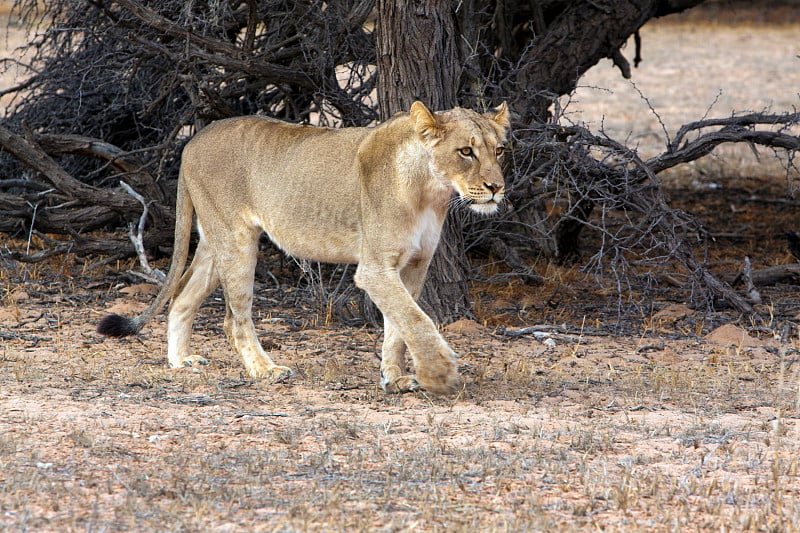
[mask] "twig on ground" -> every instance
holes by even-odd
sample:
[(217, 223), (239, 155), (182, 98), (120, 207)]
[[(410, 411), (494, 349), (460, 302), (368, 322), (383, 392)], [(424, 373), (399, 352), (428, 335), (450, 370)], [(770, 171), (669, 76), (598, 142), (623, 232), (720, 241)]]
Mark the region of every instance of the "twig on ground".
[[(774, 285), (777, 283), (800, 283), (800, 263), (791, 263), (784, 265), (780, 265), (754, 270), (750, 273), (751, 279), (754, 286), (765, 286)], [(744, 273), (740, 273), (734, 280), (732, 285), (736, 286), (742, 282), (744, 277)]]
[(233, 417), (237, 419), (247, 417), (286, 417), (289, 415), (282, 413), (238, 413)]
[(744, 269), (742, 275), (745, 282), (748, 297), (752, 303), (757, 305), (761, 303), (761, 295), (754, 285), (752, 273), (752, 268), (750, 258), (746, 256), (744, 260)]
[(133, 224), (130, 225), (129, 230), (130, 239), (134, 246), (144, 273), (130, 272), (132, 274), (143, 277), (160, 285), (163, 284), (165, 277), (164, 273), (159, 270), (151, 268), (149, 264), (143, 242), (143, 233), (145, 224), (148, 214), (148, 208), (147, 203), (144, 198), (123, 181), (120, 181), (120, 186), (143, 205), (143, 211), (140, 217), (136, 231)]

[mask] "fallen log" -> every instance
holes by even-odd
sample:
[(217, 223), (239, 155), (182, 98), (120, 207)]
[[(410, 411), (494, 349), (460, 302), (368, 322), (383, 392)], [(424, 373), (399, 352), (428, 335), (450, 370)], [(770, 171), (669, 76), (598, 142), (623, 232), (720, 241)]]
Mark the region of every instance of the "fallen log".
[[(800, 263), (792, 263), (790, 264), (774, 266), (752, 271), (751, 275), (753, 284), (759, 286), (769, 286), (781, 283), (787, 283), (800, 284)], [(743, 275), (741, 272), (734, 280), (732, 285), (737, 287), (743, 280)]]

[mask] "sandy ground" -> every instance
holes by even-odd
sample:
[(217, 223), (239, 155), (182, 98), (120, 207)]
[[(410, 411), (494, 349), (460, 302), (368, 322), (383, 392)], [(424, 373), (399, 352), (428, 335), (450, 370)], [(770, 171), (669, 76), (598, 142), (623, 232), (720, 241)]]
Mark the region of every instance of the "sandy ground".
[[(734, 27), (705, 24), (681, 24), (668, 17), (663, 22), (645, 25), (641, 32), (643, 61), (638, 68), (633, 68), (631, 79), (625, 80), (610, 60), (604, 60), (593, 68), (580, 80), (578, 89), (571, 98), (561, 98), (565, 120), (584, 124), (594, 131), (604, 130), (609, 136), (639, 149), (641, 156), (650, 157), (661, 153), (683, 124), (707, 118), (721, 118), (753, 112), (779, 113), (796, 111), (800, 106), (800, 26), (741, 25)], [(765, 172), (782, 175), (781, 167), (769, 157), (756, 158), (750, 147), (728, 145), (717, 149), (713, 156), (680, 169), (681, 174), (691, 171), (709, 171), (730, 176), (759, 175)], [(632, 38), (623, 52), (632, 65), (635, 46)]]
[[(566, 117), (582, 122), (594, 130), (602, 128), (622, 139), (630, 139), (634, 146), (638, 143), (645, 154), (654, 149), (664, 150), (666, 135), (674, 136), (680, 126), (689, 121), (710, 117), (727, 117), (734, 113), (792, 111), (800, 106), (800, 46), (797, 39), (800, 27), (746, 26), (733, 29), (711, 25), (691, 26), (663, 23), (644, 26), (641, 32), (643, 62), (633, 70), (631, 80), (624, 79), (609, 59), (592, 68), (581, 80), (579, 88), (569, 102), (564, 101)], [(634, 52), (633, 39), (622, 52), (632, 63)]]
[[(34, 35), (29, 29), (18, 25), (8, 18), (7, 7), (4, 2), (0, 2), (0, 57), (3, 61), (0, 65), (0, 92), (15, 86), (24, 81), (31, 72), (25, 67), (29, 60), (29, 54), (25, 54), (20, 48)], [(0, 96), (0, 118), (5, 116), (6, 108), (12, 100), (12, 95)]]
[[(380, 330), (324, 325), (319, 309), (287, 305), (292, 292), (258, 285), (257, 329), (276, 360), (297, 372), (286, 384), (270, 385), (248, 379), (224, 338), (219, 293), (200, 312), (194, 348), (212, 361), (208, 367), (176, 371), (166, 368), (163, 316), (132, 340), (104, 340), (94, 333), (95, 323), (110, 309), (131, 314), (140, 310), (152, 299), (152, 287), (122, 281), (125, 265), (86, 273), (86, 265), (69, 257), (44, 265), (0, 264), (0, 517), (0, 530), (20, 531), (800, 531), (797, 332), (792, 328), (781, 339), (747, 325), (733, 326), (728, 315), (696, 312), (678, 303), (657, 302), (634, 336), (612, 336), (603, 316), (588, 313), (563, 327), (543, 312), (545, 295), (531, 305), (533, 311), (501, 329), (464, 321), (448, 327), (444, 334), (460, 354), (466, 386), (456, 398), (435, 398), (424, 393), (385, 395), (377, 385)], [(645, 62), (633, 77), (671, 132), (684, 121), (702, 117), (713, 102), (712, 115), (726, 115), (735, 110), (787, 109), (797, 104), (799, 27), (728, 27), (664, 24), (643, 30)], [(570, 119), (586, 121), (656, 151), (664, 133), (640, 96), (606, 63), (592, 70), (566, 110)], [(784, 315), (800, 312), (794, 285), (774, 290)], [(552, 284), (540, 294), (562, 292), (564, 305), (585, 287)]]
[(222, 307), (216, 302), (202, 311), (195, 348), (212, 361), (208, 367), (175, 371), (164, 367), (164, 321), (159, 321), (134, 340), (105, 341), (92, 332), (95, 322), (108, 308), (139, 310), (150, 297), (142, 289), (109, 301), (101, 286), (94, 292), (55, 293), (55, 288), (29, 282), (0, 317), (4, 331), (13, 332), (0, 353), (0, 524), (5, 530), (344, 531), (464, 531), (583, 530), (588, 527), (611, 531), (744, 530), (773, 523), (779, 531), (796, 531), (800, 525), (798, 504), (797, 341), (755, 337), (730, 324), (700, 336), (680, 332), (697, 325), (698, 314), (677, 304), (652, 317), (652, 330), (636, 339), (560, 332), (556, 326), (538, 337), (517, 328), (497, 332), (466, 321), (447, 328), (446, 335), (460, 354), (467, 385), (457, 398), (443, 399), (421, 394), (386, 396), (376, 384), (379, 331), (302, 324), (303, 312), (261, 307), (257, 325), (277, 360), (298, 372), (288, 383), (273, 386), (247, 379), (219, 330)]

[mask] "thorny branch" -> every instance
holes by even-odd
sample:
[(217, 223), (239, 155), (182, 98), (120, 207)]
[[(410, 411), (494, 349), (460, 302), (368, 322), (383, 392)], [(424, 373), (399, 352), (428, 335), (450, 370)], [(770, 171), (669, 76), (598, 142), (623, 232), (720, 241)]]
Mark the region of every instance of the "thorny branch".
[[(714, 299), (726, 302), (746, 316), (756, 315), (753, 306), (728, 285), (714, 276), (693, 250), (706, 239), (704, 230), (691, 216), (669, 206), (657, 178), (658, 173), (682, 163), (687, 163), (708, 154), (721, 143), (746, 142), (788, 151), (789, 161), (800, 146), (800, 138), (792, 133), (800, 123), (800, 114), (769, 115), (756, 113), (719, 119), (709, 119), (688, 124), (680, 130), (665, 152), (644, 162), (633, 150), (610, 138), (593, 134), (585, 128), (554, 123), (516, 131), (519, 159), (515, 161), (510, 194), (516, 208), (491, 227), (494, 237), (523, 244), (527, 238), (563, 261), (571, 260), (577, 248), (577, 236), (583, 227), (597, 232), (601, 238), (600, 248), (584, 267), (600, 277), (611, 274), (621, 296), (632, 286), (645, 287), (653, 282), (651, 269), (645, 268), (642, 275), (637, 274), (637, 267), (677, 261), (689, 273), (693, 283), (706, 288)], [(554, 207), (559, 214), (555, 219), (540, 214)], [(484, 231), (480, 238), (492, 241), (492, 235)]]

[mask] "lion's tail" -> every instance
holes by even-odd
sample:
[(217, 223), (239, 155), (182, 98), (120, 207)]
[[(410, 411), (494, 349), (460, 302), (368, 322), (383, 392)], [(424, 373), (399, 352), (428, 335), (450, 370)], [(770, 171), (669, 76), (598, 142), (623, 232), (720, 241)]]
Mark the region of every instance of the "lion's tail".
[(156, 298), (146, 310), (134, 318), (128, 318), (115, 314), (108, 315), (99, 324), (97, 330), (100, 334), (113, 337), (124, 337), (138, 333), (163, 307), (168, 300), (173, 296), (187, 261), (193, 217), (193, 205), (188, 193), (181, 170), (178, 182), (176, 204), (176, 222), (172, 262), (166, 278)]

